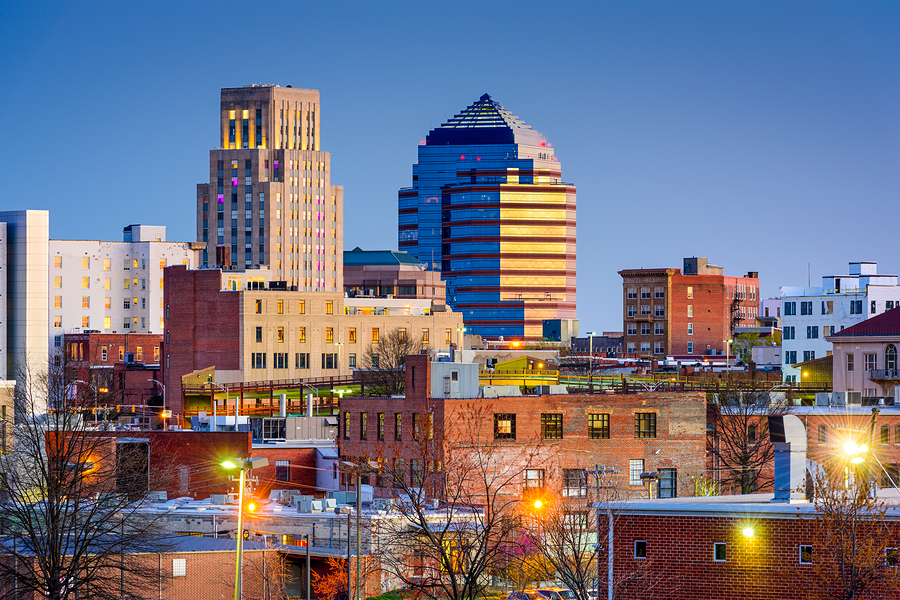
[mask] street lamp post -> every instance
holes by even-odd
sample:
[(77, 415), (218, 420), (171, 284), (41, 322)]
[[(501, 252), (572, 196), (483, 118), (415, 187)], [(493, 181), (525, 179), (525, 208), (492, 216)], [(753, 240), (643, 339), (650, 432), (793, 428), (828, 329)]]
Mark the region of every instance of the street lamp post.
[(97, 404), (99, 399), (98, 396), (99, 393), (96, 387), (92, 384), (88, 382), (81, 380), (75, 380), (71, 383), (80, 383), (86, 385), (91, 388), (94, 392), (94, 400), (95, 404), (94, 409), (95, 425), (96, 427), (98, 423), (97, 414)]
[(593, 354), (592, 345), (593, 337), (597, 333), (590, 331), (586, 333), (589, 338), (589, 358), (590, 362), (589, 373), (589, 382), (591, 394), (593, 391), (593, 384), (592, 380), (593, 370)]
[(465, 327), (457, 328), (456, 330), (458, 334), (457, 347), (457, 354), (459, 354), (459, 361), (462, 362), (462, 356), (461, 352), (462, 348), (461, 340), (463, 335), (465, 331)]
[(733, 339), (727, 339), (722, 341), (726, 344), (726, 378), (730, 372), (729, 362), (730, 356), (730, 346), (733, 342)]
[[(370, 463), (367, 465), (361, 465), (347, 461), (342, 461), (341, 464), (347, 472), (356, 474), (356, 548), (356, 579), (355, 592), (356, 600), (360, 600), (361, 557), (361, 476), (363, 472), (369, 473), (378, 468), (377, 463)], [(348, 598), (350, 597), (349, 580), (348, 582)]]
[(239, 483), (239, 505), (237, 531), (236, 565), (235, 578), (235, 600), (242, 600), (242, 562), (243, 540), (243, 521), (244, 499), (245, 477), (246, 472), (255, 468), (264, 467), (268, 465), (268, 458), (262, 457), (257, 458), (226, 460), (220, 464), (227, 469), (239, 469), (240, 476)]

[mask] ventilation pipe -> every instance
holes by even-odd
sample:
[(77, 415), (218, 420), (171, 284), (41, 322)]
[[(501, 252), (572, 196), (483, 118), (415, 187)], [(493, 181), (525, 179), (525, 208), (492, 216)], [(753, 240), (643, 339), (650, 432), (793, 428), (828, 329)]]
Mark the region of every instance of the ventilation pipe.
[(773, 503), (788, 503), (805, 501), (806, 475), (807, 461), (806, 457), (807, 441), (806, 431), (802, 421), (795, 415), (769, 415), (768, 424), (770, 439), (773, 445), (774, 455), (774, 492)]
[(286, 417), (286, 393), (282, 393), (280, 396), (280, 404), (279, 415), (282, 419)]
[(306, 416), (309, 417), (313, 416), (313, 395), (310, 391), (307, 394), (307, 401)]

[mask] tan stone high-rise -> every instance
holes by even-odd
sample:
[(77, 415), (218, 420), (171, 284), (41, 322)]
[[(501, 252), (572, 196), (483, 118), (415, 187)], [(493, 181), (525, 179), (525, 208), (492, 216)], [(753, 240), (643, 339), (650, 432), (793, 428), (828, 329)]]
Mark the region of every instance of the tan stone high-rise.
[(330, 153), (319, 150), (320, 103), (318, 91), (271, 85), (253, 85), (240, 88), (225, 88), (221, 90), (219, 147), (210, 152), (209, 182), (197, 185), (197, 237), (208, 244), (202, 260), (204, 266), (222, 265), (225, 269), (268, 265), (278, 281), (284, 281), (288, 290), (342, 292), (342, 187), (330, 185)]

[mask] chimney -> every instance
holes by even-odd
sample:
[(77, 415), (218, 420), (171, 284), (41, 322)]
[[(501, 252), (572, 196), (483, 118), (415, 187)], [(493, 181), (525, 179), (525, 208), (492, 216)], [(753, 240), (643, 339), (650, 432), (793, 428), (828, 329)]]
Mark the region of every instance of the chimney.
[(806, 448), (807, 440), (806, 431), (802, 421), (795, 415), (769, 415), (768, 420), (769, 435), (774, 448), (774, 491), (773, 503), (784, 503), (801, 502), (805, 500), (806, 476)]

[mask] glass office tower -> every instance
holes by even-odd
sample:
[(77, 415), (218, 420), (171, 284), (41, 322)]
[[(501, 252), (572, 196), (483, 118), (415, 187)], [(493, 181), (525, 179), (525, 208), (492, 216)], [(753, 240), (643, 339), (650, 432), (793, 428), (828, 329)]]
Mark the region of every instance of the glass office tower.
[(480, 334), (487, 339), (541, 340), (543, 319), (575, 319), (576, 299), (576, 187), (561, 181), (561, 166), (544, 137), (485, 94), (476, 102), (431, 132), (419, 147), (418, 164), (413, 166), (413, 187), (399, 190), (399, 248), (409, 252), (433, 269), (440, 269), (447, 284), (448, 305), (463, 313), (468, 333)]

